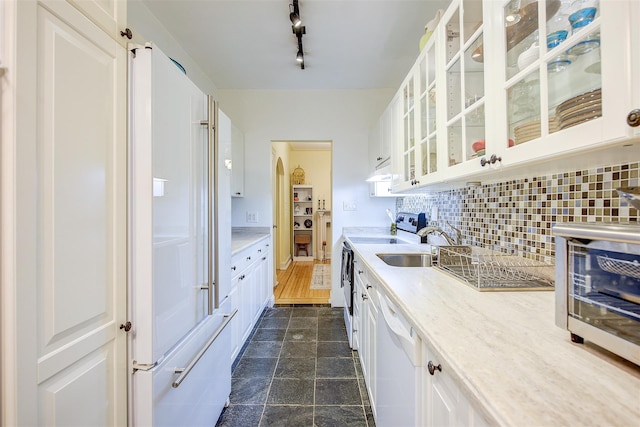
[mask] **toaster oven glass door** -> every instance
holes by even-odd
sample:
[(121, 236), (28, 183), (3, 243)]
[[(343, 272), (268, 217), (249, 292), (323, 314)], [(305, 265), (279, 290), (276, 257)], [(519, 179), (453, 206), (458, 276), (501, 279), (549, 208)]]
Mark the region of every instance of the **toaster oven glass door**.
[(633, 343), (640, 345), (640, 255), (593, 248), (575, 241), (568, 243), (569, 285), (568, 314), (572, 317)]

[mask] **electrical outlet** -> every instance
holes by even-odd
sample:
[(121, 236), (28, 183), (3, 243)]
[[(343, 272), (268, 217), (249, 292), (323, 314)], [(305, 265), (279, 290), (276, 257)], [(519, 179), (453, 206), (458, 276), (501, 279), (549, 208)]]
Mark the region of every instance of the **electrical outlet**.
[(343, 211), (355, 211), (357, 210), (356, 201), (352, 201), (354, 200), (350, 201), (343, 201)]
[(247, 211), (246, 214), (246, 222), (249, 223), (257, 223), (258, 221), (258, 214), (257, 212), (253, 212)]

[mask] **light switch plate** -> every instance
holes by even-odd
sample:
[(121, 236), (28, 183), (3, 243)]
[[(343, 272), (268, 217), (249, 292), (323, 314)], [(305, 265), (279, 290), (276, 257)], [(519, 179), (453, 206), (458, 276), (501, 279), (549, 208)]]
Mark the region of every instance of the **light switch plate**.
[(257, 223), (258, 221), (258, 214), (257, 212), (253, 212), (247, 211), (246, 214), (246, 222), (249, 223)]

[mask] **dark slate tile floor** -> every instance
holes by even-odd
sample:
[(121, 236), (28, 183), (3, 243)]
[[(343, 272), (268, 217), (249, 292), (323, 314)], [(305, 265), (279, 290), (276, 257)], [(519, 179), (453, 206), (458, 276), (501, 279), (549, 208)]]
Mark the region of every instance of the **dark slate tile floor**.
[(371, 427), (375, 426), (357, 354), (349, 348), (343, 317), (343, 309), (326, 307), (274, 307), (265, 310), (250, 339), (234, 364), (232, 374), (232, 387), (229, 407), (225, 408), (217, 423), (217, 427), (278, 427), (335, 427), (339, 426), (360, 427)]

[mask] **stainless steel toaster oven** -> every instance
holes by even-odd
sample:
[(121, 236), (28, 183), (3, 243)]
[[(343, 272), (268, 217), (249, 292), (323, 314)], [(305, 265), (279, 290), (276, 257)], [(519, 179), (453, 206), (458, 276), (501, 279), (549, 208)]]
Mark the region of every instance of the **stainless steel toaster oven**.
[(630, 224), (584, 223), (554, 225), (556, 257), (556, 325), (570, 331), (572, 341), (580, 343), (586, 340), (602, 347), (640, 366), (640, 225)]

